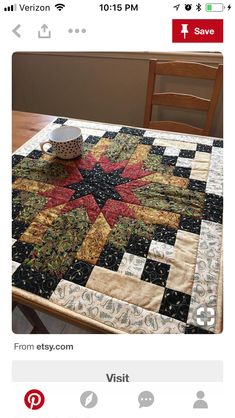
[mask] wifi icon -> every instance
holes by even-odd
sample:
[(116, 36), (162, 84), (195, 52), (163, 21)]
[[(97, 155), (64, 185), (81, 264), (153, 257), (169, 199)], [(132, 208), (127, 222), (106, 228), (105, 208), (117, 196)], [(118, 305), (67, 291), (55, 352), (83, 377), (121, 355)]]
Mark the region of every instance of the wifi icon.
[(54, 6), (60, 11), (65, 7), (65, 5), (61, 3), (59, 3)]

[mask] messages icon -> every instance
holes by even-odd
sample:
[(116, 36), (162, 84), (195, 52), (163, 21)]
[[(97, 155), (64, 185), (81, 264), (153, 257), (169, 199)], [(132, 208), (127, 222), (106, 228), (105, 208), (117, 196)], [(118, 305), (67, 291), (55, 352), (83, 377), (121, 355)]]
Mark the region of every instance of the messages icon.
[(138, 399), (140, 408), (145, 407), (149, 407), (153, 404), (154, 400), (154, 394), (148, 391), (144, 391), (140, 393)]

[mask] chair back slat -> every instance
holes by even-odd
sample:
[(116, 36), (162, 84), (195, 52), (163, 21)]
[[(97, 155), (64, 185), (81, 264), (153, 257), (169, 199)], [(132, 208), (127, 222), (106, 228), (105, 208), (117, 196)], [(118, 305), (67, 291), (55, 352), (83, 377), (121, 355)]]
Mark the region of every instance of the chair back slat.
[(208, 111), (208, 110), (210, 106), (210, 101), (211, 100), (202, 98), (192, 95), (176, 93), (155, 93), (152, 97), (152, 104), (155, 105), (169, 106), (173, 107), (186, 108), (204, 111)]
[(155, 74), (162, 75), (166, 75), (184, 77), (203, 79), (207, 79), (214, 80), (216, 76), (217, 68), (215, 67), (199, 63), (191, 62), (182, 62), (178, 61), (166, 62), (161, 62), (155, 61), (156, 65), (155, 66)]

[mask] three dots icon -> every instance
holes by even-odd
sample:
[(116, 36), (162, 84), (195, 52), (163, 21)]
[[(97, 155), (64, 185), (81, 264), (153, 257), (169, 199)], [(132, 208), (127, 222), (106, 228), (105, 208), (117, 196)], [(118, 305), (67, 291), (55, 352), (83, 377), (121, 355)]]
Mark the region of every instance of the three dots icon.
[(77, 34), (80, 33), (84, 34), (86, 33), (86, 29), (82, 28), (84, 29), (74, 28), (76, 29), (69, 28), (68, 31), (69, 34), (73, 34), (73, 33)]

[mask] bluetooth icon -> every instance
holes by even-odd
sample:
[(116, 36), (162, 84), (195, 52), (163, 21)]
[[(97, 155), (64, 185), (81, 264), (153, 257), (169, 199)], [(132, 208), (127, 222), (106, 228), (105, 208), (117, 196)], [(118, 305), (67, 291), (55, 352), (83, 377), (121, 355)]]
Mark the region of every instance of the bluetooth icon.
[(200, 3), (199, 2), (196, 6), (196, 9), (199, 13), (201, 11), (202, 7)]

